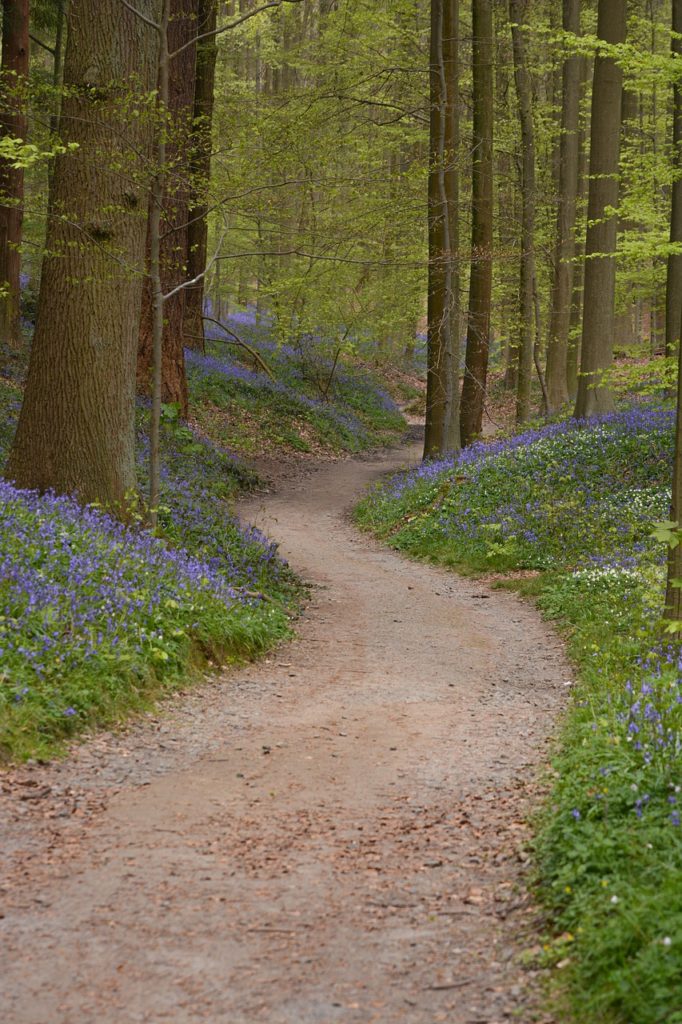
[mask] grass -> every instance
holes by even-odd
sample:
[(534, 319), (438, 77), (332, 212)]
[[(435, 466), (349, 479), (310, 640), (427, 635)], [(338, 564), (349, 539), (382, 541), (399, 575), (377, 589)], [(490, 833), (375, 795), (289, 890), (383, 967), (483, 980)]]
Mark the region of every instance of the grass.
[(556, 744), (549, 799), (537, 823), (536, 858), (539, 891), (556, 939), (548, 941), (545, 957), (563, 963), (557, 974), (569, 1013), (578, 1021), (603, 1024), (680, 1024), (682, 1018), (682, 840), (679, 805), (682, 774), (682, 674), (677, 651), (660, 635), (665, 549), (651, 537), (654, 522), (668, 518), (674, 417), (667, 409), (644, 406), (585, 424), (560, 423), (487, 445), (474, 445), (458, 458), (432, 463), (388, 480), (371, 493), (357, 510), (357, 521), (406, 553), (475, 571), (534, 571), (524, 586), (564, 631), (579, 674)]

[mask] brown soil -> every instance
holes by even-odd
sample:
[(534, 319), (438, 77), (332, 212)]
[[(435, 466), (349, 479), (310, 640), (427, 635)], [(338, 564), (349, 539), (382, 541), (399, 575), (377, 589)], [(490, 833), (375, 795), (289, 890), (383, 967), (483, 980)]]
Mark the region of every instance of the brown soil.
[(415, 449), (308, 470), (247, 509), (250, 517), (276, 537), (295, 567), (315, 584), (297, 639), (260, 664), (241, 669), (167, 702), (163, 710), (117, 735), (101, 735), (76, 748), (64, 763), (26, 766), (4, 777), (0, 802), (1, 847), (8, 860), (0, 923), (0, 1004), (7, 1024), (126, 1024), (132, 1022), (267, 1024), (468, 1024), (535, 1020), (536, 997), (515, 955), (533, 942), (537, 916), (524, 890), (526, 828), (523, 818), (569, 673), (559, 645), (531, 607), (505, 592), (403, 559), (358, 533), (348, 521), (346, 509), (369, 482), (417, 454)]

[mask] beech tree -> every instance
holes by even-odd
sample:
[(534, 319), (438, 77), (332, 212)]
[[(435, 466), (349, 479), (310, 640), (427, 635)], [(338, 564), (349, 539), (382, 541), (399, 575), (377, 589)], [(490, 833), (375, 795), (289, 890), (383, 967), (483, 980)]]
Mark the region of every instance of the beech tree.
[[(672, 148), (674, 173), (671, 194), (670, 241), (682, 250), (682, 85), (679, 77), (674, 82), (673, 88), (672, 135)], [(680, 340), (682, 325), (682, 251), (669, 253), (667, 264), (666, 289), (666, 353), (672, 357)], [(672, 0), (672, 55), (678, 61), (682, 61), (682, 0)]]
[[(161, 285), (164, 296), (189, 279), (188, 254), (190, 188), (186, 153), (191, 149), (196, 77), (195, 73), (199, 0), (165, 0), (168, 4), (168, 25), (166, 34), (167, 60), (160, 73), (168, 75), (167, 90), (159, 86), (160, 97), (167, 91), (167, 101), (161, 100), (159, 108), (160, 129), (165, 135), (163, 162), (163, 195), (161, 199), (160, 248)], [(186, 289), (181, 288), (163, 304), (162, 402), (177, 404), (183, 417), (188, 414), (188, 397), (184, 358), (184, 321)], [(151, 276), (147, 279), (143, 293), (137, 366), (138, 386), (143, 393), (151, 392), (154, 361), (154, 286)], [(148, 245), (151, 261), (156, 200), (153, 194), (150, 201)]]
[(460, 415), (461, 439), (463, 446), (470, 443), (481, 434), (488, 368), (492, 289), (493, 231), (493, 155), (494, 87), (493, 77), (494, 37), (492, 0), (472, 0), (473, 30), (473, 55), (472, 59), (473, 87), (472, 188), (471, 194), (472, 214), (472, 244), (466, 351)]
[[(20, 344), (20, 273), (24, 191), (24, 172), (9, 160), (0, 158), (0, 342), (15, 348)], [(2, 0), (2, 51), (0, 71), (0, 138), (25, 139), (27, 127), (25, 92), (29, 68), (29, 0)]]
[(513, 50), (515, 83), (518, 102), (521, 140), (521, 178), (522, 210), (520, 240), (519, 331), (516, 416), (516, 423), (524, 423), (530, 417), (531, 390), (535, 336), (535, 311), (534, 307), (535, 285), (535, 208), (536, 196), (535, 167), (535, 136), (533, 118), (532, 86), (526, 60), (524, 33), (526, 10), (526, 0), (509, 0), (509, 10)]
[[(682, 326), (682, 296), (680, 292), (679, 268), (682, 263), (682, 255), (670, 255), (668, 262), (666, 309), (669, 319), (677, 315), (676, 323), (668, 323), (666, 331), (666, 342), (671, 346), (678, 345), (677, 405), (671, 505), (671, 520), (679, 531), (682, 517), (682, 345), (680, 341)], [(674, 83), (673, 132), (673, 159), (676, 172), (672, 194), (670, 236), (672, 242), (682, 242), (682, 88), (678, 80)], [(682, 582), (682, 544), (678, 543), (669, 549), (666, 597), (666, 612), (669, 618), (675, 621), (682, 621), (682, 586), (676, 585), (676, 581)], [(672, 0), (673, 53), (679, 60), (682, 53), (682, 39), (677, 37), (682, 33), (682, 0)]]
[(212, 128), (217, 50), (215, 34), (217, 22), (217, 0), (199, 0), (196, 35), (204, 36), (197, 45), (195, 78), (194, 111), (192, 131), (193, 138), (192, 187), (187, 234), (187, 273), (191, 280), (199, 279), (196, 284), (186, 288), (184, 303), (183, 338), (185, 346), (204, 350), (204, 324), (203, 320), (205, 285), (205, 277), (201, 276), (206, 267), (208, 248), (208, 210), (207, 193), (211, 170)]
[(458, 6), (456, 0), (431, 0), (430, 82), (430, 148), (428, 194), (428, 222), (429, 244), (427, 389), (424, 454), (428, 456), (459, 447), (459, 275), (456, 262), (458, 258), (458, 44)]
[[(122, 510), (135, 489), (135, 368), (142, 289), (149, 165), (154, 124), (148, 101), (155, 86), (156, 38), (139, 18), (115, 0), (71, 0), (64, 70), (65, 93), (59, 125), (62, 141), (73, 146), (56, 157), (37, 320), (23, 404), (6, 474), (21, 487), (75, 494), (80, 500)], [(137, 0), (139, 10), (151, 19), (159, 16), (160, 0)]]
[[(549, 413), (554, 413), (569, 401), (568, 368), (568, 354), (572, 296), (574, 283), (575, 231), (579, 179), (580, 145), (579, 125), (581, 84), (581, 59), (577, 53), (569, 53), (563, 62), (562, 73), (562, 93), (561, 132), (559, 144), (559, 179), (556, 234), (553, 258), (553, 272), (550, 321), (546, 371)], [(562, 26), (565, 32), (578, 36), (580, 32), (580, 0), (562, 0)]]
[(578, 418), (611, 411), (613, 407), (613, 395), (602, 377), (612, 363), (614, 326), (617, 223), (621, 111), (623, 87), (623, 72), (610, 47), (624, 42), (626, 35), (626, 0), (599, 0), (597, 37), (607, 45), (599, 50), (595, 59), (591, 114), (590, 159), (581, 359), (577, 398), (574, 415)]

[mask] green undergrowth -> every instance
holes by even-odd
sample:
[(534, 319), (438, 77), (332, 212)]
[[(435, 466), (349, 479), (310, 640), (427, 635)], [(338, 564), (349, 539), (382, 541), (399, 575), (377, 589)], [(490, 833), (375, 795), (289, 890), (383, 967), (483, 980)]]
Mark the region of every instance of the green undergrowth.
[(278, 453), (302, 454), (351, 453), (395, 442), (405, 429), (405, 422), (393, 397), (377, 374), (347, 358), (332, 358), (329, 347), (318, 339), (303, 339), (294, 346), (274, 341), (268, 321), (256, 322), (254, 313), (241, 313), (227, 319), (232, 339), (214, 327), (205, 354), (187, 352), (188, 375), (193, 417), (206, 436), (240, 454), (249, 456)]
[[(149, 707), (159, 696), (224, 665), (248, 660), (266, 651), (290, 633), (290, 620), (297, 610), (302, 587), (269, 540), (234, 517), (234, 496), (257, 480), (232, 454), (168, 416), (163, 429), (163, 476), (157, 536), (135, 523), (125, 526), (95, 508), (82, 508), (70, 499), (19, 490), (0, 482), (0, 761), (53, 757), (79, 732), (120, 722), (133, 713)], [(11, 441), (21, 397), (19, 388), (0, 383), (0, 453), (4, 457)], [(146, 411), (140, 408), (138, 439), (139, 483), (145, 490), (148, 448)]]
[(546, 907), (549, 933), (540, 958), (541, 965), (553, 965), (559, 1017), (587, 1024), (674, 1024), (682, 1023), (682, 834), (679, 803), (682, 780), (682, 687), (678, 652), (660, 631), (664, 577), (664, 547), (652, 538), (653, 523), (668, 518), (674, 416), (667, 409), (644, 406), (585, 424), (560, 423), (505, 440), (472, 446), (460, 458), (431, 463), (387, 480), (369, 494), (356, 511), (357, 521), (400, 551), (470, 572), (489, 573), (536, 598), (544, 614), (563, 630), (576, 669), (575, 678), (566, 680), (569, 703), (556, 737), (548, 798), (536, 822), (535, 854), (539, 897)]

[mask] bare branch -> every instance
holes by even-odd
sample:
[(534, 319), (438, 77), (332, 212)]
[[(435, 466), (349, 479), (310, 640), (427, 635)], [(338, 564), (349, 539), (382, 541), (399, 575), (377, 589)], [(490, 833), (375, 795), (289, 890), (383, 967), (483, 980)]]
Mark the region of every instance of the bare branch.
[[(237, 344), (246, 350), (269, 377), (274, 380), (274, 376), (270, 368), (258, 352), (241, 339), (235, 332), (225, 326), (223, 323), (212, 317), (206, 316), (202, 316), (203, 320), (215, 324), (228, 334), (233, 340), (223, 342), (227, 344)], [(222, 339), (211, 339), (219, 341)]]
[(37, 37), (30, 33), (29, 34), (30, 39), (40, 47), (50, 54), (54, 57), (55, 55), (55, 49), (47, 44)]
[(281, 7), (285, 3), (300, 3), (304, 0), (271, 0), (271, 2), (266, 3), (259, 7), (247, 12), (235, 20), (215, 30), (199, 34), (168, 55), (169, 59), (173, 59), (185, 50), (199, 42), (210, 37), (215, 38), (225, 32), (235, 28), (259, 14), (269, 9)]
[(157, 33), (161, 34), (161, 25), (149, 18), (126, 0), (120, 0), (121, 3), (132, 13), (150, 27), (154, 29)]

